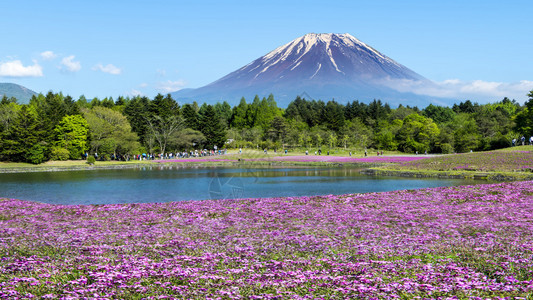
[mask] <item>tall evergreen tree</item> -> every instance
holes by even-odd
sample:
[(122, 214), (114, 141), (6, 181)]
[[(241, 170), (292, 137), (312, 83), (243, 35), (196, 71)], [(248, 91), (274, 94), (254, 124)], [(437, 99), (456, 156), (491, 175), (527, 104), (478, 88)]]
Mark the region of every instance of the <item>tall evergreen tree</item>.
[(116, 106), (122, 106), (126, 105), (126, 100), (123, 96), (119, 96), (117, 99), (117, 101), (115, 103)]
[(438, 124), (441, 124), (450, 121), (455, 117), (455, 113), (452, 109), (448, 107), (438, 106), (431, 104), (430, 103), (422, 112), (422, 114), (427, 117), (432, 119), (432, 120)]
[(90, 106), (90, 105), (87, 100), (85, 96), (83, 95), (81, 95), (77, 101), (78, 107), (81, 108), (89, 108)]
[(146, 134), (148, 130), (148, 126), (146, 121), (149, 114), (148, 109), (149, 103), (149, 99), (146, 97), (135, 97), (125, 105), (124, 110), (124, 114), (127, 118), (131, 126), (131, 130), (136, 133), (139, 137), (140, 141), (144, 143), (146, 139)]
[(108, 108), (113, 108), (115, 104), (114, 100), (112, 99), (114, 98), (106, 98), (108, 97), (104, 98), (101, 102), (101, 106)]
[(247, 123), (246, 114), (248, 109), (248, 105), (244, 97), (242, 97), (238, 105), (234, 107), (233, 106), (232, 112), (231, 127), (239, 129), (243, 129), (243, 128), (247, 127)]
[(180, 109), (178, 103), (174, 100), (170, 94), (168, 94), (165, 96), (158, 94), (150, 103), (149, 107), (150, 115), (153, 116), (157, 115), (163, 119), (171, 118), (169, 117), (173, 116), (178, 116), (180, 113)]
[(81, 115), (81, 112), (77, 103), (78, 102), (75, 102), (71, 96), (66, 96), (63, 101), (63, 104), (65, 108), (65, 115)]
[(248, 128), (252, 128), (257, 125), (256, 124), (257, 120), (257, 115), (259, 111), (261, 101), (258, 95), (256, 95), (253, 100), (251, 104), (248, 105), (246, 113), (246, 120), (247, 126)]
[(228, 102), (224, 101), (223, 103), (217, 102), (214, 106), (215, 110), (223, 123), (226, 129), (229, 128), (231, 120), (232, 114), (232, 109)]
[(0, 155), (4, 161), (5, 160), (16, 162), (32, 162), (31, 157), (31, 150), (34, 146), (39, 147), (40, 143), (40, 136), (42, 133), (39, 129), (39, 123), (35, 115), (28, 106), (23, 105), (16, 118), (15, 118), (8, 131), (3, 133), (0, 139)]
[(41, 129), (43, 133), (43, 141), (50, 145), (56, 138), (55, 133), (53, 129), (59, 124), (63, 117), (67, 115), (67, 111), (62, 93), (56, 94), (50, 91), (46, 96), (42, 96), (41, 94), (34, 99), (30, 100), (30, 105), (35, 111), (38, 117), (40, 131)]
[(216, 145), (219, 149), (224, 146), (226, 139), (226, 132), (220, 118), (218, 118), (215, 110), (212, 105), (207, 105), (205, 112), (200, 121), (200, 130), (204, 135), (206, 139), (206, 145), (210, 150)]
[(195, 101), (193, 104), (187, 104), (183, 105), (182, 111), (183, 119), (184, 117), (185, 126), (194, 130), (199, 130), (199, 121), (200, 115), (199, 117), (197, 106)]
[(324, 116), (324, 120), (326, 125), (329, 129), (334, 131), (339, 132), (344, 125), (344, 107), (340, 104), (334, 101), (328, 101), (325, 109)]

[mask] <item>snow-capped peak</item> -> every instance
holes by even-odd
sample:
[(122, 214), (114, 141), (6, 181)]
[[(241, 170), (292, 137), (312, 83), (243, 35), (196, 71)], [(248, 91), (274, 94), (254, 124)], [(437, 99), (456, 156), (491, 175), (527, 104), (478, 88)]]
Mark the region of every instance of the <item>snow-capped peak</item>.
[(242, 72), (239, 77), (251, 78), (251, 81), (261, 81), (267, 78), (274, 78), (286, 80), (291, 77), (295, 77), (303, 71), (306, 73), (304, 77), (316, 80), (325, 79), (330, 80), (338, 76), (350, 80), (356, 80), (362, 76), (373, 78), (398, 77), (405, 78), (422, 78), (417, 74), (413, 72), (347, 33), (343, 34), (323, 33), (309, 33), (279, 47), (260, 58), (241, 68), (236, 72)]
[(293, 40), (260, 57), (241, 68), (198, 90), (198, 92), (218, 94), (221, 90), (229, 94), (234, 92), (241, 96), (256, 93), (273, 93), (291, 97), (299, 94), (303, 91), (312, 92), (315, 97), (346, 97), (354, 99), (365, 96), (376, 98), (383, 94), (383, 91), (390, 89), (384, 84), (393, 81), (398, 82), (407, 81), (418, 82), (426, 79), (384, 55), (348, 33), (343, 34), (323, 33), (310, 33)]
[(347, 52), (352, 52), (363, 51), (377, 59), (390, 64), (398, 65), (395, 61), (385, 56), (376, 50), (362, 42), (353, 36), (347, 33), (343, 34), (323, 33), (309, 33), (286, 44), (277, 48), (266, 55), (262, 59), (265, 66), (262, 71), (267, 71), (270, 67), (269, 65), (277, 64), (281, 61), (285, 61), (289, 56), (294, 55), (298, 56), (294, 63), (295, 63), (310, 51), (317, 46), (325, 51), (330, 56), (329, 59), (337, 71), (342, 73), (337, 66), (335, 60), (331, 55), (331, 48), (334, 47), (346, 49)]

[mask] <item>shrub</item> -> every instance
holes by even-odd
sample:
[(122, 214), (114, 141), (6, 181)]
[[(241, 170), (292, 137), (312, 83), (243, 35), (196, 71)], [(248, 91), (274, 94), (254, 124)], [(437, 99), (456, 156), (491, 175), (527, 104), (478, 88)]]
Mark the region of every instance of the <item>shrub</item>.
[(65, 161), (69, 159), (70, 155), (70, 152), (66, 149), (59, 147), (53, 147), (51, 150), (51, 154), (50, 159), (53, 160)]
[(87, 162), (86, 163), (90, 165), (94, 165), (96, 161), (95, 157), (91, 155), (92, 156), (88, 156), (87, 158)]
[(453, 153), (454, 150), (452, 146), (448, 143), (443, 143), (441, 146), (441, 150), (442, 154), (449, 154)]
[(45, 153), (46, 147), (40, 144), (35, 144), (30, 150), (28, 153), (27, 157), (27, 161), (33, 164), (39, 164), (45, 161)]

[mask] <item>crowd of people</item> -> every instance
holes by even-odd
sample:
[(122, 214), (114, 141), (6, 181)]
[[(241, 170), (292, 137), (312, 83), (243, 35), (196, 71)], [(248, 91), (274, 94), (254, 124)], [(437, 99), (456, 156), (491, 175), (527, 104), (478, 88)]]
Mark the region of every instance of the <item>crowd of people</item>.
[(155, 154), (148, 154), (144, 153), (133, 156), (135, 160), (153, 160), (157, 159), (162, 160), (174, 159), (187, 158), (194, 158), (212, 156), (223, 155), (227, 153), (227, 149), (223, 149), (207, 150), (208, 149), (199, 150), (195, 149), (197, 150), (193, 150), (173, 153), (174, 152)]
[[(127, 161), (134, 160), (166, 160), (171, 159), (190, 158), (194, 158), (210, 156), (223, 155), (227, 153), (227, 149), (218, 149), (210, 150), (204, 149), (202, 150), (194, 150), (178, 152), (174, 153), (172, 152), (155, 154), (153, 153), (147, 153), (137, 154), (130, 156), (129, 154), (125, 155), (118, 155), (116, 156), (112, 154), (109, 158), (111, 160)], [(96, 160), (106, 160), (96, 152), (93, 155)], [(90, 155), (87, 153), (81, 156), (85, 159)]]
[[(521, 145), (525, 145), (527, 144), (525, 136), (522, 136), (520, 139)], [(512, 141), (512, 146), (517, 146), (517, 143), (518, 141), (515, 137)], [(533, 137), (532, 135), (529, 139), (529, 145), (533, 145)]]

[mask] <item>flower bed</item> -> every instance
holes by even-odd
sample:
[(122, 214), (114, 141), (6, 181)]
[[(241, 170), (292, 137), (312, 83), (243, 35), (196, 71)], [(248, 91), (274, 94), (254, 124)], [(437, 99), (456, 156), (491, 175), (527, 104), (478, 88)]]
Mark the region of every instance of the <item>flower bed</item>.
[(0, 200), (0, 298), (161, 298), (283, 299), (380, 298), (444, 298), (531, 297), (533, 290), (533, 182), (513, 182), (496, 184), (333, 196), (176, 202), (172, 203), (83, 206), (61, 206), (6, 199)]
[(162, 163), (166, 163), (185, 162), (224, 162), (237, 161), (237, 159), (214, 158), (213, 158), (181, 158), (177, 159), (170, 159), (160, 160), (156, 160), (153, 162)]
[(529, 151), (513, 151), (507, 150), (505, 151), (495, 151), (471, 153), (460, 154), (435, 157), (425, 160), (416, 161), (403, 163), (398, 169), (405, 170), (424, 170), (447, 171), (461, 170), (474, 171), (498, 171), (507, 172), (529, 170), (533, 170), (533, 153)]
[(278, 156), (266, 158), (247, 159), (253, 161), (279, 161), (302, 162), (320, 162), (343, 163), (399, 163), (412, 161), (416, 161), (421, 159), (428, 158), (428, 156), (386, 156), (364, 157), (344, 157), (340, 156), (312, 155), (305, 156)]

